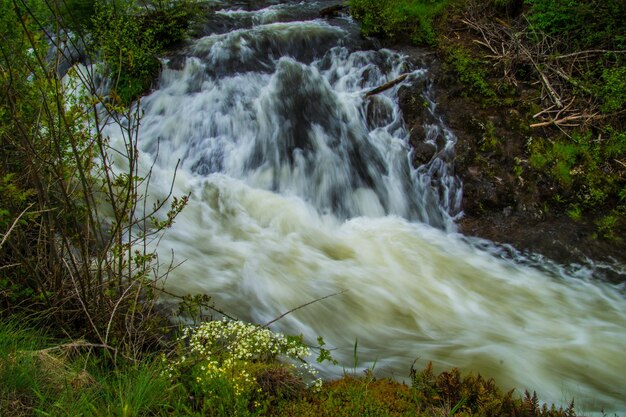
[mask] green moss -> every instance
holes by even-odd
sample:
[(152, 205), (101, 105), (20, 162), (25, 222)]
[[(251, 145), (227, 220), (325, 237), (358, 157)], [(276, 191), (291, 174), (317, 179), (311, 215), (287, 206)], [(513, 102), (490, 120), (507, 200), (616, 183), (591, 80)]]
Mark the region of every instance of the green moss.
[(495, 131), (495, 127), (492, 121), (490, 120), (483, 125), (483, 134), (481, 138), (480, 145), (480, 149), (483, 151), (493, 151), (497, 149), (500, 143), (500, 139), (496, 137)]
[[(563, 136), (554, 140), (540, 139), (531, 140), (529, 148), (529, 161), (532, 168), (555, 181), (562, 190), (553, 197), (553, 204), (568, 207), (566, 211), (573, 220), (580, 220), (584, 212), (616, 206), (616, 202), (624, 201), (626, 196), (625, 181), (621, 173), (624, 167), (620, 168), (619, 159), (626, 155), (626, 133), (607, 128), (601, 136), (593, 136), (590, 131), (573, 133), (570, 137)], [(615, 228), (617, 215), (613, 213), (596, 222), (600, 236), (614, 240), (612, 232)]]
[(483, 62), (473, 57), (471, 53), (467, 50), (457, 46), (446, 49), (445, 64), (457, 75), (459, 79), (468, 89), (468, 93), (474, 94), (486, 99), (496, 97), (496, 94), (487, 80), (487, 71)]

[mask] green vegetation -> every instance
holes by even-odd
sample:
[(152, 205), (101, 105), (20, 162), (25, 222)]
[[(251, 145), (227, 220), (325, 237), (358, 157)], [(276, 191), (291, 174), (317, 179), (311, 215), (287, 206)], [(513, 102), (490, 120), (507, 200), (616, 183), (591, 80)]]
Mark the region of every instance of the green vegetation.
[(377, 379), (368, 371), (362, 378), (347, 377), (324, 386), (318, 395), (282, 404), (273, 415), (282, 416), (429, 416), (447, 415), (472, 416), (470, 415), (491, 416), (575, 416), (573, 404), (566, 410), (540, 405), (535, 394), (531, 395), (527, 392), (523, 398), (513, 398), (513, 391), (503, 393), (496, 386), (493, 380), (487, 380), (479, 376), (470, 375), (462, 377), (459, 371), (455, 369), (435, 375), (430, 364), (422, 371), (411, 369), (411, 385), (399, 384), (388, 379)]
[(547, 173), (559, 183), (569, 205), (577, 207), (577, 212), (583, 208), (588, 209), (605, 205), (618, 196), (624, 182), (612, 175), (607, 175), (611, 168), (613, 158), (617, 158), (625, 154), (626, 148), (625, 134), (615, 134), (605, 131), (605, 141), (595, 140), (591, 136), (591, 132), (582, 133), (575, 132), (569, 137), (561, 137), (552, 141), (541, 139), (533, 140), (530, 146), (530, 163), (532, 167)]
[[(124, 104), (142, 92), (146, 85), (134, 80), (151, 72), (157, 49), (149, 49), (141, 35), (131, 40), (130, 35), (139, 33), (121, 29), (134, 27), (132, 21), (147, 22), (142, 18), (136, 18), (139, 8), (130, 2), (98, 3), (93, 24), (102, 23), (97, 27), (84, 26), (91, 34), (74, 25), (85, 8), (70, 10), (76, 20), (65, 21), (71, 4), (36, 1), (0, 0), (0, 145), (3, 157), (0, 161), (0, 261), (0, 312), (2, 316), (18, 314), (58, 323), (53, 332), (94, 340), (126, 357), (139, 357), (144, 349), (161, 341), (167, 320), (152, 309), (167, 267), (159, 270), (159, 261), (146, 245), (170, 226), (187, 201), (186, 196), (169, 196), (153, 204), (148, 202), (150, 175), (143, 177), (138, 172), (137, 132), (140, 115)], [(65, 83), (59, 79), (66, 56), (65, 44), (82, 45), (91, 62), (105, 59), (102, 75), (96, 75), (89, 69), (72, 68)], [(108, 98), (97, 87), (97, 77), (111, 73), (112, 67), (117, 73)], [(103, 132), (103, 125), (117, 123), (123, 136), (122, 143), (113, 145)], [(159, 9), (143, 7), (147, 16), (157, 13), (167, 15), (176, 8), (164, 2)], [(146, 32), (166, 37), (162, 24), (155, 24), (155, 29)], [(106, 40), (93, 35), (106, 33)], [(117, 158), (114, 170), (111, 153)], [(171, 37), (182, 38), (176, 30)], [(113, 55), (121, 60), (114, 64)]]
[(133, 2), (97, 3), (91, 23), (93, 37), (98, 40), (94, 46), (98, 57), (104, 61), (106, 73), (113, 81), (111, 96), (117, 99), (122, 104), (126, 105), (133, 101), (150, 88), (160, 69), (159, 57), (166, 47), (170, 47), (183, 41), (192, 20), (199, 9), (199, 4), (188, 0), (160, 2), (155, 5), (141, 7)]
[(154, 30), (143, 28), (138, 19), (129, 12), (121, 12), (110, 6), (100, 6), (94, 18), (94, 37), (100, 41), (96, 46), (106, 67), (106, 72), (113, 81), (111, 96), (117, 99), (119, 103), (127, 105), (149, 89), (160, 68), (158, 57), (162, 47), (156, 40)]
[(600, 1), (572, 0), (526, 0), (527, 5), (531, 6), (528, 14), (531, 24), (537, 29), (547, 34), (561, 39), (565, 47), (570, 49), (581, 50), (592, 48), (622, 49), (626, 48), (626, 34), (624, 30), (624, 22), (626, 18), (626, 12), (623, 2), (618, 0)]
[[(172, 383), (180, 383), (191, 395), (194, 400), (194, 408), (202, 411), (204, 415), (253, 415), (262, 413), (271, 402), (293, 398), (305, 389), (305, 377), (311, 379), (318, 372), (303, 360), (310, 354), (310, 350), (303, 342), (301, 337), (288, 337), (273, 333), (267, 329), (237, 321), (218, 320), (203, 323), (193, 331), (185, 328), (179, 341), (176, 359), (166, 360), (165, 371)], [(315, 379), (310, 382), (311, 387), (319, 388), (322, 383), (321, 379)], [(292, 364), (284, 360), (298, 361)]]
[(10, 323), (0, 323), (0, 414), (7, 417), (18, 416), (112, 416), (171, 415), (170, 411), (179, 411), (179, 415), (186, 415), (178, 397), (185, 394), (163, 376), (160, 362), (147, 359), (137, 363), (119, 361), (117, 365), (112, 365), (100, 351), (100, 346), (82, 341), (62, 342)]
[(350, 0), (350, 9), (353, 16), (361, 21), (363, 33), (367, 36), (383, 35), (398, 41), (409, 41), (415, 44), (433, 44), (436, 40), (436, 34), (434, 28), (434, 19), (444, 11), (450, 0), (419, 0), (415, 1), (407, 0), (396, 1), (388, 0)]
[(471, 56), (471, 53), (466, 49), (460, 46), (450, 46), (446, 51), (445, 58), (445, 62), (452, 71), (456, 73), (459, 79), (469, 89), (463, 94), (470, 95), (476, 95), (482, 98), (487, 99), (495, 97), (495, 93), (491, 85), (487, 80), (487, 68), (485, 62)]

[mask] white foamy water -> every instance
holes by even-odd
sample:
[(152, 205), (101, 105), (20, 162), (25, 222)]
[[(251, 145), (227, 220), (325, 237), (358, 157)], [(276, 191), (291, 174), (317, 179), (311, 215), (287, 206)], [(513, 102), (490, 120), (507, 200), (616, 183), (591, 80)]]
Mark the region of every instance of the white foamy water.
[[(468, 243), (456, 233), (453, 219), (460, 211), (461, 183), (450, 175), (455, 136), (441, 123), (425, 127), (428, 142), (443, 137), (434, 160), (416, 169), (411, 168), (407, 133), (397, 103), (397, 86), (371, 99), (364, 99), (364, 92), (409, 71), (405, 84), (421, 80), (426, 70), (412, 67), (403, 56), (391, 51), (357, 51), (345, 30), (321, 21), (264, 23), (262, 16), (251, 25), (229, 33), (211, 34), (190, 46), (185, 62), (178, 68), (164, 68), (159, 89), (141, 101), (145, 113), (141, 122), (140, 145), (146, 170), (154, 161), (151, 198), (166, 195), (177, 161), (182, 161), (173, 187), (176, 195), (191, 193), (190, 203), (161, 242), (158, 250), (186, 261), (170, 275), (168, 286), (173, 292), (210, 294), (218, 307), (239, 318), (262, 324), (293, 308), (329, 294), (345, 292), (296, 311), (271, 326), (276, 331), (302, 334), (312, 343), (321, 334), (345, 366), (352, 366), (352, 349), (357, 339), (359, 365), (405, 378), (415, 357), (441, 368), (453, 366), (496, 378), (502, 387), (536, 390), (543, 400), (566, 404), (574, 397), (581, 410), (626, 410), (623, 396), (626, 385), (626, 304), (623, 294), (606, 283), (560, 274), (551, 274), (497, 257)], [(233, 19), (249, 16), (238, 9), (220, 12)], [(340, 375), (341, 368), (328, 368), (326, 373)], [(266, 9), (275, 15), (279, 6)]]

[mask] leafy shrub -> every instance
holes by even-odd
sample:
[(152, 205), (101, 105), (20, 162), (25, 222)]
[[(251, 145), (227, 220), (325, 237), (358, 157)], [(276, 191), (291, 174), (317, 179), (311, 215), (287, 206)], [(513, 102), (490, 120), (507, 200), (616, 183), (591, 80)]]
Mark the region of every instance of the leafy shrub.
[(99, 57), (105, 64), (107, 74), (112, 81), (111, 96), (121, 104), (127, 105), (149, 89), (158, 74), (160, 67), (159, 56), (165, 48), (183, 42), (191, 22), (199, 11), (199, 4), (193, 1), (175, 1), (159, 2), (155, 5), (140, 8), (132, 1), (124, 2), (98, 3), (95, 9), (95, 16), (92, 20), (93, 34), (98, 41), (94, 46)]
[(532, 6), (529, 16), (530, 22), (538, 29), (552, 36), (565, 38), (564, 44), (573, 49), (599, 48), (622, 49), (626, 44), (626, 34), (623, 26), (626, 19), (626, 9), (622, 0), (525, 0)]
[[(52, 8), (53, 2), (0, 0), (0, 112), (0, 147), (5, 158), (0, 159), (0, 257), (3, 267), (0, 271), (0, 314), (19, 314), (34, 316), (43, 312), (59, 333), (77, 335), (114, 348), (128, 356), (138, 356), (162, 340), (163, 317), (153, 309), (158, 272), (156, 255), (143, 249), (149, 236), (168, 227), (187, 199), (166, 199), (173, 206), (168, 211), (165, 201), (148, 210), (144, 199), (149, 193), (147, 180), (138, 177), (136, 144), (139, 115), (128, 109), (121, 109), (102, 102), (97, 95), (87, 96), (86, 90), (95, 84), (93, 73), (74, 68), (68, 74), (85, 82), (59, 82), (59, 60), (51, 55), (50, 42), (62, 42), (61, 37), (47, 38), (50, 26), (62, 32), (62, 20)], [(117, 14), (112, 7), (105, 10), (111, 18), (100, 28), (107, 38), (98, 40), (107, 44), (103, 52), (122, 80), (122, 73), (129, 66), (131, 76), (144, 75), (156, 59), (151, 45), (144, 45), (150, 35), (141, 36), (130, 15)], [(126, 158), (126, 173), (119, 165), (112, 169), (109, 139), (102, 134), (102, 125), (121, 120), (120, 131), (127, 141), (126, 149), (116, 149), (117, 155)], [(150, 229), (142, 228), (143, 233), (133, 233), (139, 225), (154, 224), (152, 220), (163, 216), (167, 218)], [(41, 11), (29, 6), (38, 4), (51, 9)], [(129, 99), (140, 91), (136, 90), (126, 95)], [(106, 219), (101, 209), (105, 204), (107, 208)], [(55, 50), (60, 54), (61, 44)]]
[(112, 82), (111, 96), (117, 98), (121, 104), (128, 104), (148, 89), (158, 73), (160, 66), (158, 55), (162, 48), (155, 40), (154, 33), (151, 29), (145, 30), (140, 24), (139, 20), (129, 12), (120, 13), (115, 8), (108, 6), (100, 6), (94, 19), (95, 36), (99, 41), (98, 49), (102, 59), (105, 63), (108, 75)]

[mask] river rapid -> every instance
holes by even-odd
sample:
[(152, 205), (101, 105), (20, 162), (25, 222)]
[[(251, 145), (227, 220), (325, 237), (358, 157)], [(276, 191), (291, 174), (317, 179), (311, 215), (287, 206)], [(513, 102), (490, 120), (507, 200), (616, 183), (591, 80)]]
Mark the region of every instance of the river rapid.
[[(518, 256), (503, 256), (495, 244), (469, 239), (456, 232), (455, 220), (461, 215), (462, 183), (453, 173), (455, 134), (447, 129), (427, 91), (423, 101), (438, 122), (424, 126), (424, 140), (438, 146), (438, 152), (427, 164), (412, 168), (408, 133), (398, 106), (397, 93), (400, 86), (424, 80), (429, 69), (417, 67), (399, 52), (375, 48), (358, 36), (358, 26), (348, 17), (320, 20), (318, 10), (334, 2), (219, 2), (199, 37), (164, 64), (158, 88), (143, 99), (139, 144), (144, 173), (152, 168), (151, 199), (166, 196), (178, 162), (173, 194), (190, 194), (189, 203), (157, 246), (164, 260), (173, 252), (176, 262), (184, 261), (167, 279), (167, 289), (182, 294), (209, 294), (217, 307), (240, 319), (263, 324), (291, 309), (327, 295), (340, 293), (291, 313), (271, 326), (274, 331), (303, 335), (310, 344), (322, 335), (336, 358), (348, 368), (354, 364), (353, 347), (358, 340), (358, 367), (375, 367), (375, 373), (405, 378), (415, 358), (419, 368), (431, 360), (438, 370), (453, 367), (495, 378), (504, 389), (536, 390), (542, 400), (564, 405), (575, 397), (578, 411), (626, 410), (626, 302), (623, 289), (600, 281), (591, 268), (568, 269), (543, 261), (526, 262)], [(364, 93), (409, 72), (404, 82), (367, 99)], [(342, 375), (342, 367), (327, 366), (322, 371), (328, 376)], [(111, 144), (123, 139), (111, 129)]]

